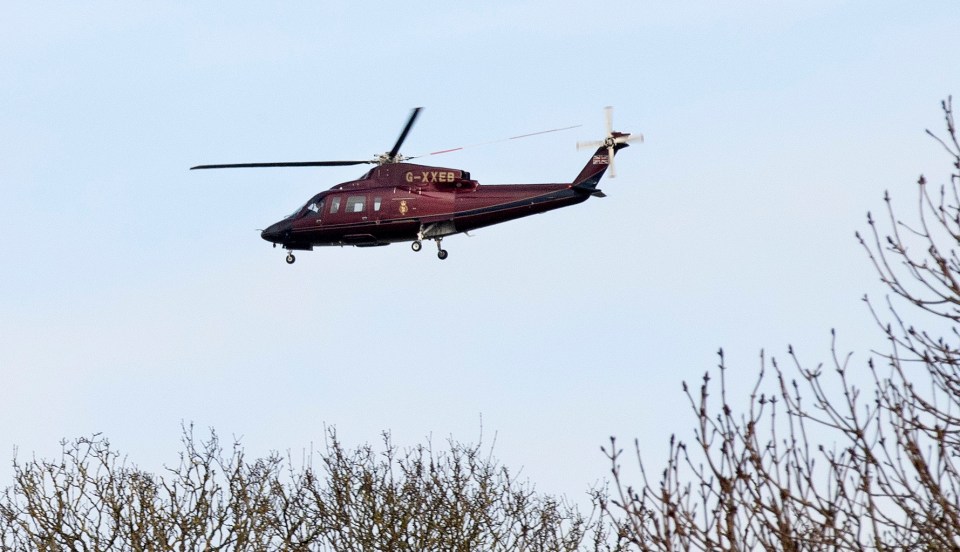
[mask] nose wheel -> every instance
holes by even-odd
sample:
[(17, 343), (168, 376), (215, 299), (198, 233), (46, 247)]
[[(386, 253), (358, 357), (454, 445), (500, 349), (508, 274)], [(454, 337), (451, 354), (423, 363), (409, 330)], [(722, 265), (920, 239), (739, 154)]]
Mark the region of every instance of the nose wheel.
[(296, 259), (292, 252), (288, 252), (288, 253), (285, 259), (287, 264), (292, 264), (294, 263)]

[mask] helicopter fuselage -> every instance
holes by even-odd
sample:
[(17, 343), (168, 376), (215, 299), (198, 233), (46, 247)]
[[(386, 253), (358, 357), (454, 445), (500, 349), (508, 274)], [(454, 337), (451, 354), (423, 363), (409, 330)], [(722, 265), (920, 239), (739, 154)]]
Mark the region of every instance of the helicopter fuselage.
[(398, 242), (417, 242), (414, 249), (419, 249), (419, 242), (425, 239), (435, 239), (583, 202), (597, 191), (592, 188), (578, 188), (574, 183), (481, 185), (463, 170), (406, 163), (393, 163), (374, 168), (357, 180), (343, 183), (316, 195), (292, 215), (272, 225), (262, 232), (262, 238), (291, 250), (309, 250), (321, 246), (378, 246)]

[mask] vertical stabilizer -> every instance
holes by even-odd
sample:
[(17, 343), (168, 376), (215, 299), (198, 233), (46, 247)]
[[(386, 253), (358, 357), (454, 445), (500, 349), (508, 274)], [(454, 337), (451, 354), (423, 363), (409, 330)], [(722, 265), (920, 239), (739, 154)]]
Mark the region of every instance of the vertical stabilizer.
[(596, 188), (600, 180), (611, 165), (612, 158), (611, 151), (614, 156), (618, 151), (629, 146), (624, 143), (622, 144), (616, 144), (609, 148), (604, 145), (598, 148), (588, 161), (580, 173), (573, 181), (574, 187), (582, 189), (592, 190)]

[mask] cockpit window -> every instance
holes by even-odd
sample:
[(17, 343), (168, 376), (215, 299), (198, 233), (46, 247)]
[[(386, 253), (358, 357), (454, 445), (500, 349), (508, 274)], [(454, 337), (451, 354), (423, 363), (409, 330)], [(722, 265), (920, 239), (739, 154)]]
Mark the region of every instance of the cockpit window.
[(324, 200), (320, 200), (319, 202), (312, 202), (307, 208), (304, 212), (303, 216), (314, 215), (321, 215), (323, 211), (324, 205)]
[(319, 196), (315, 196), (305, 204), (289, 215), (287, 218), (293, 218), (298, 216), (303, 217), (308, 215), (321, 213), (324, 205), (324, 199), (318, 199)]
[(338, 213), (341, 200), (340, 196), (337, 196), (331, 199), (330, 208), (330, 213), (333, 214)]

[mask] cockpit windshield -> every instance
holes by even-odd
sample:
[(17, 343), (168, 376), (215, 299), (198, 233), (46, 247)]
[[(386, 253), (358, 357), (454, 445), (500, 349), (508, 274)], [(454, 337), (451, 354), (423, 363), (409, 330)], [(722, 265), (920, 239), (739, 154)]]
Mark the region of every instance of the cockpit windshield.
[(312, 198), (302, 206), (286, 217), (286, 219), (301, 218), (310, 214), (316, 214), (321, 212), (323, 207), (323, 200), (320, 194)]

